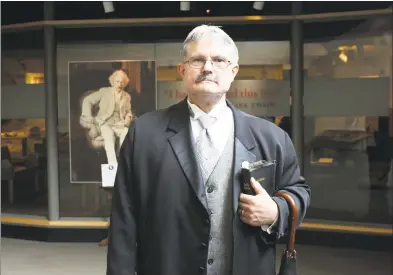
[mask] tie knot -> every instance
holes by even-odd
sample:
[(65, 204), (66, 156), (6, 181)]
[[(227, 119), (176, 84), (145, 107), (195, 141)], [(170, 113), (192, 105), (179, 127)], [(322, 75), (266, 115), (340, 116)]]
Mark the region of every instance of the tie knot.
[(216, 120), (216, 118), (212, 117), (207, 114), (200, 116), (198, 119), (200, 123), (200, 124), (204, 129), (208, 129), (213, 125)]

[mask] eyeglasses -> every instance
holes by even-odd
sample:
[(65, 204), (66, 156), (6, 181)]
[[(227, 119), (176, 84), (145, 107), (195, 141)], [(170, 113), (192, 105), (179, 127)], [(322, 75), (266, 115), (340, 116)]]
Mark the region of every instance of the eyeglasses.
[(205, 59), (207, 58), (199, 57), (194, 57), (196, 58), (191, 58), (187, 61), (184, 63), (188, 63), (188, 65), (192, 68), (199, 69), (205, 66), (206, 62), (209, 61), (211, 62), (213, 67), (216, 69), (224, 69), (228, 67), (228, 66), (232, 63), (224, 58), (220, 57), (217, 57), (213, 58), (210, 60)]

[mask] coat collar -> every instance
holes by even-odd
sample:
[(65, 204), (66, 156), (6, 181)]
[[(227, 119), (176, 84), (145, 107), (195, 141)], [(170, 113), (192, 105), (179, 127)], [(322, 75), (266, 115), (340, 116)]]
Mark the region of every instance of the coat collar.
[[(256, 145), (256, 142), (252, 133), (250, 125), (247, 118), (248, 115), (244, 113), (235, 107), (230, 101), (226, 100), (228, 107), (232, 110), (234, 119), (235, 131), (235, 137), (249, 150), (253, 149)], [(170, 121), (168, 125), (168, 130), (173, 131), (177, 133), (190, 126), (189, 124), (190, 120), (189, 107), (188, 108), (187, 98), (186, 98), (174, 106), (171, 113), (171, 117)]]

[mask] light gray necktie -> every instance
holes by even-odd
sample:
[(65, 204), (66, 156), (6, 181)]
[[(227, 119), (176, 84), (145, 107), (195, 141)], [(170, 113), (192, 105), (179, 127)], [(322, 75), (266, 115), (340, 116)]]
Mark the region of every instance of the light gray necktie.
[(203, 179), (205, 183), (213, 170), (217, 162), (218, 157), (218, 150), (214, 147), (210, 132), (210, 128), (216, 119), (206, 114), (198, 118), (199, 123), (203, 129), (201, 133), (198, 137), (196, 141), (196, 151), (198, 160), (201, 168)]

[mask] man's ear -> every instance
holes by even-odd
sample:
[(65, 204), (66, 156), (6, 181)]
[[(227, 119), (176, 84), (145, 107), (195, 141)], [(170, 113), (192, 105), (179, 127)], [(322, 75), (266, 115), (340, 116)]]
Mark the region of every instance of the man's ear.
[(232, 74), (233, 80), (235, 78), (239, 70), (239, 65), (235, 65), (232, 69)]
[(185, 68), (184, 64), (181, 63), (177, 65), (177, 70), (182, 79), (184, 79), (185, 69)]

